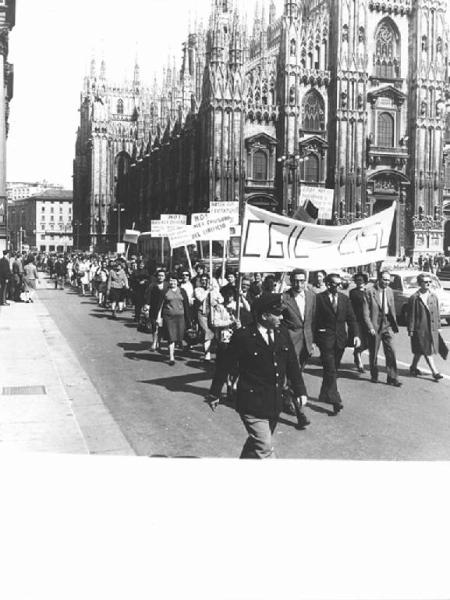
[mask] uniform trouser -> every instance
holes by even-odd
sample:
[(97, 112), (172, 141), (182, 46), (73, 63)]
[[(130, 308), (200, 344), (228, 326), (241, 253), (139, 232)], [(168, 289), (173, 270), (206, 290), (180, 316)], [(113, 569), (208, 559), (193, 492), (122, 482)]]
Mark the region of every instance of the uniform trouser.
[(337, 386), (337, 377), (344, 350), (335, 345), (320, 348), (321, 354), (321, 358), (323, 369), (323, 378), (320, 392), (319, 399), (334, 404), (341, 404), (341, 398)]
[(371, 376), (373, 378), (378, 378), (378, 355), (380, 344), (382, 344), (386, 362), (387, 375), (388, 379), (397, 379), (397, 367), (396, 358), (393, 340), (395, 339), (391, 328), (388, 325), (375, 335), (370, 337), (369, 344), (369, 356)]
[(7, 293), (8, 289), (8, 280), (2, 279), (0, 279), (0, 304), (5, 304), (6, 302)]
[(278, 420), (277, 418), (267, 419), (260, 418), (249, 415), (241, 414), (240, 417), (243, 422), (249, 436), (246, 441), (242, 450), (240, 458), (250, 458), (255, 459), (274, 458), (275, 456), (272, 444), (272, 435), (276, 427)]

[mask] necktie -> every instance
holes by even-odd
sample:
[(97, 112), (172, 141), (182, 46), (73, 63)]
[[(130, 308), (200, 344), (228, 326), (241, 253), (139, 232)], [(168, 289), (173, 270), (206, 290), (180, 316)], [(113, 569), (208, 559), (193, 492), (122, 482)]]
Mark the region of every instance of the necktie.
[(268, 329), (267, 331), (268, 335), (268, 344), (270, 349), (273, 350), (274, 346), (274, 339), (273, 334), (274, 336), (273, 330)]
[(334, 313), (337, 313), (337, 300), (338, 302), (337, 294), (333, 294), (332, 297), (332, 306)]
[(384, 315), (385, 315), (387, 311), (386, 310), (386, 293), (385, 288), (383, 288), (382, 293), (382, 310)]

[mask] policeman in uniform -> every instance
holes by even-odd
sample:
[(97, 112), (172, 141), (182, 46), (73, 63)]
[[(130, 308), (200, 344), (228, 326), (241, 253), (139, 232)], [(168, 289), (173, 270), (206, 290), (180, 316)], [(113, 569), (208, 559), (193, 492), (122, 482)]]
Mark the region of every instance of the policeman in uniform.
[(217, 406), (222, 388), (228, 375), (238, 376), (236, 409), (248, 433), (248, 438), (243, 448), (240, 458), (268, 458), (273, 457), (272, 435), (276, 427), (283, 404), (282, 394), (285, 378), (287, 376), (300, 406), (307, 403), (307, 393), (293, 344), (287, 329), (281, 325), (283, 307), (281, 294), (266, 294), (255, 300), (253, 307), (255, 322), (236, 331), (232, 336), (226, 358), (217, 368), (207, 399), (213, 409)]

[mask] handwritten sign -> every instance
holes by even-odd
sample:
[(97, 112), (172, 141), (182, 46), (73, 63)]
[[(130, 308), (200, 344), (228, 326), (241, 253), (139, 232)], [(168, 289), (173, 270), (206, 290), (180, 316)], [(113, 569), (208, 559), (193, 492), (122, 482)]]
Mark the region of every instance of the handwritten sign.
[(300, 193), (300, 205), (305, 207), (310, 201), (318, 210), (318, 219), (331, 219), (332, 217), (334, 194), (334, 190), (320, 187), (306, 186), (302, 185)]
[(224, 201), (222, 202), (210, 202), (210, 214), (215, 216), (222, 215), (229, 215), (232, 219), (232, 225), (239, 225), (239, 201)]

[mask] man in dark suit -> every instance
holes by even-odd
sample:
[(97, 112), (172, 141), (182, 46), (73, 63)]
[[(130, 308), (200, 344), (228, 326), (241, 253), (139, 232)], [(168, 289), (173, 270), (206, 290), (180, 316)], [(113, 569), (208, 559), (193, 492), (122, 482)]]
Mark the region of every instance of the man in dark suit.
[(0, 305), (7, 306), (10, 304), (7, 301), (8, 282), (12, 279), (12, 274), (10, 266), (9, 255), (9, 250), (3, 250), (3, 256), (0, 260)]
[(389, 271), (383, 271), (379, 273), (378, 281), (371, 289), (367, 290), (367, 300), (369, 312), (370, 325), (369, 330), (370, 335), (369, 342), (369, 357), (371, 376), (371, 381), (378, 384), (378, 353), (381, 342), (382, 343), (386, 361), (387, 377), (387, 384), (395, 387), (399, 387), (403, 384), (398, 380), (398, 375), (395, 351), (393, 342), (395, 334), (399, 331), (396, 317), (396, 313), (393, 293), (390, 287), (390, 275)]
[(320, 350), (323, 369), (323, 379), (319, 397), (319, 400), (333, 404), (335, 416), (343, 407), (342, 400), (337, 387), (337, 376), (343, 354), (349, 340), (357, 348), (360, 344), (359, 331), (357, 322), (349, 299), (345, 294), (337, 292), (341, 285), (341, 276), (331, 273), (324, 279), (328, 290), (316, 295), (315, 340)]
[(283, 293), (282, 299), (284, 308), (283, 313), (283, 322), (288, 329), (298, 357), (300, 366), (302, 370), (313, 351), (316, 303), (316, 294), (306, 288), (307, 280), (306, 270), (296, 269), (290, 273), (291, 288)]
[(307, 402), (306, 390), (293, 345), (287, 329), (281, 326), (282, 314), (281, 294), (267, 294), (256, 300), (253, 307), (255, 323), (237, 330), (232, 336), (225, 360), (217, 367), (207, 400), (213, 409), (217, 406), (222, 388), (228, 375), (239, 376), (237, 387), (237, 401), (236, 408), (249, 436), (242, 450), (241, 458), (269, 458), (274, 456), (272, 444), (272, 435), (276, 427), (280, 413), (283, 407), (283, 388), (286, 375), (289, 380), (300, 405)]

